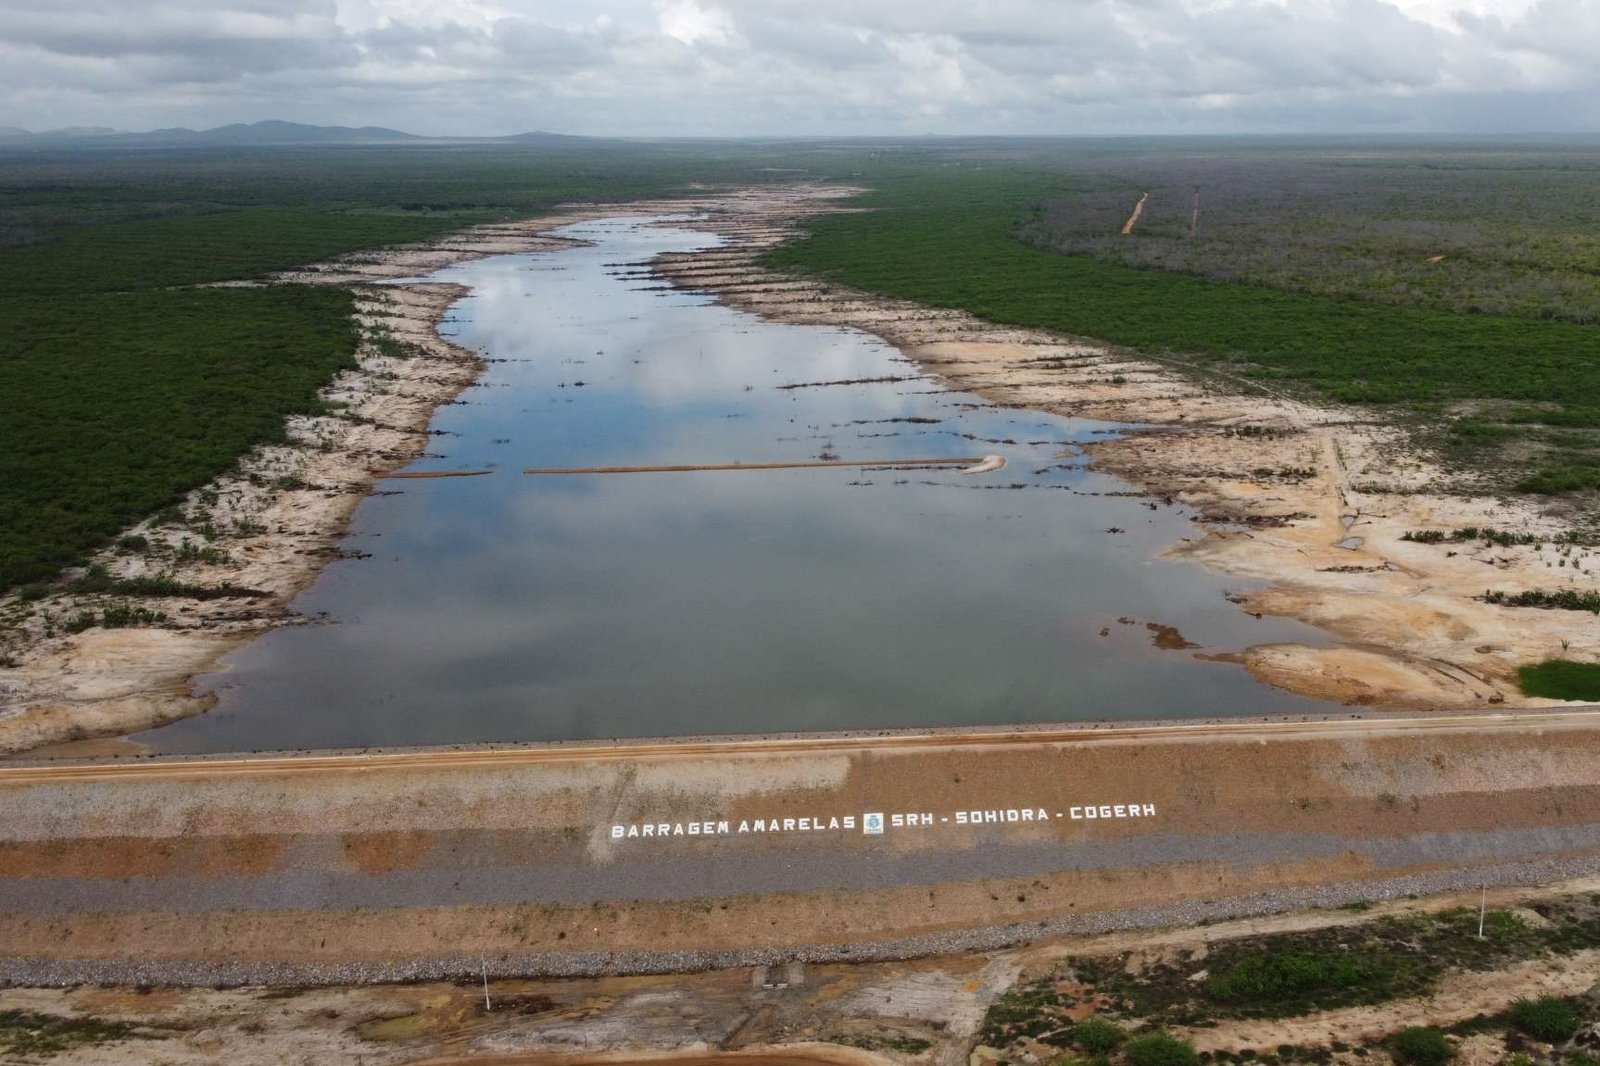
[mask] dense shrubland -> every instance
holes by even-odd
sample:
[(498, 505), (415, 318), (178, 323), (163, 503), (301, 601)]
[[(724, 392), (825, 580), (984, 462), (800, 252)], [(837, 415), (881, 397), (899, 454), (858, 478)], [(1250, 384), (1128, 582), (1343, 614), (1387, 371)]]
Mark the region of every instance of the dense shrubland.
[[(1378, 407), (1411, 425), (1440, 453), (1495, 486), (1548, 496), (1600, 490), (1600, 326), (1593, 325), (1600, 247), (1590, 220), (1600, 217), (1597, 194), (1583, 179), (1588, 154), (1578, 150), (1486, 153), (1467, 149), (1270, 152), (1244, 147), (1189, 154), (1108, 147), (1022, 164), (972, 160), (881, 175), (863, 202), (875, 212), (817, 218), (807, 239), (773, 253), (771, 262), (886, 295), (969, 311), (997, 322), (1061, 331), (1191, 363), (1274, 388)], [(1385, 279), (1438, 268), (1423, 256), (1448, 219), (1462, 242), (1470, 214), (1472, 251), (1453, 245), (1455, 285), (1402, 291)], [(1125, 238), (1118, 231), (1140, 191), (1164, 174), (1167, 188), (1187, 187), (1181, 220), (1147, 205), (1145, 221)], [(1186, 175), (1203, 172), (1230, 189), (1209, 217), (1202, 197), (1203, 237), (1185, 237), (1193, 189)], [(1355, 270), (1339, 242), (1358, 233), (1412, 233), (1422, 236), (1362, 244), (1382, 269)], [(1243, 270), (1261, 244), (1282, 249), (1295, 270)], [(1475, 305), (1462, 294), (1514, 294), (1501, 303)], [(1514, 268), (1518, 281), (1510, 288), (1495, 279)], [(1226, 219), (1242, 218), (1232, 238)]]
[(349, 293), (314, 287), (204, 288), (210, 282), (250, 278), (330, 257), (438, 235), (469, 223), (522, 215), (569, 200), (658, 195), (728, 168), (715, 160), (664, 150), (647, 159), (639, 152), (341, 148), (225, 151), (30, 152), (0, 157), (0, 392), (7, 409), (0, 421), (0, 589), (51, 578), (124, 527), (169, 505), (224, 470), (253, 445), (281, 439), (285, 416), (318, 410), (318, 392), (339, 368), (351, 365), (358, 338), (351, 326)]

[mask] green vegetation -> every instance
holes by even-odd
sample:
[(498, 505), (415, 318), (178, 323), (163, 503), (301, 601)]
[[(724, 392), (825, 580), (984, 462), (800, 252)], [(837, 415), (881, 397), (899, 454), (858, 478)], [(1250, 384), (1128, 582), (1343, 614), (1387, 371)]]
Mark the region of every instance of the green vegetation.
[(1577, 1012), (1571, 1001), (1558, 997), (1546, 995), (1531, 999), (1519, 999), (1512, 1004), (1509, 1014), (1510, 1023), (1520, 1031), (1536, 1039), (1549, 1043), (1559, 1043), (1569, 1040), (1578, 1032), (1581, 1023)]
[(933, 1045), (925, 1038), (890, 1031), (867, 1033), (837, 1033), (829, 1035), (826, 1042), (873, 1051), (889, 1051), (909, 1055), (919, 1055)]
[(1270, 1011), (1286, 1007), (1298, 1009), (1307, 1002), (1336, 1001), (1353, 996), (1361, 989), (1381, 989), (1419, 978), (1417, 967), (1391, 966), (1381, 953), (1357, 951), (1340, 954), (1314, 954), (1291, 949), (1247, 956), (1223, 971), (1214, 974), (1205, 981), (1205, 993), (1215, 1001)]
[(1128, 1066), (1199, 1066), (1199, 1057), (1194, 1046), (1160, 1030), (1138, 1035), (1127, 1042), (1124, 1053)]
[(450, 227), (444, 216), (415, 217), (276, 208), (244, 208), (236, 210), (129, 221), (113, 225), (68, 227), (40, 243), (8, 249), (0, 261), (0, 291), (66, 295), (85, 292), (144, 290), (248, 278), (360, 249), (432, 237)]
[[(1599, 193), (1591, 179), (1595, 150), (1551, 143), (1489, 144), (974, 139), (865, 144), (628, 145), (578, 141), (564, 147), (375, 146), (0, 152), (0, 391), (10, 403), (0, 426), (0, 589), (48, 580), (134, 520), (166, 507), (227, 467), (250, 445), (277, 438), (285, 415), (316, 410), (318, 387), (353, 357), (348, 295), (315, 287), (197, 288), (544, 210), (562, 202), (664, 196), (698, 185), (807, 179), (852, 181), (874, 189), (861, 201), (875, 212), (817, 218), (809, 239), (771, 253), (773, 261), (877, 292), (1110, 342), (1268, 387), (1388, 406), (1447, 454), (1505, 485), (1536, 493), (1594, 493), (1600, 484)], [(1127, 239), (1116, 234), (1128, 205), (1145, 189), (1152, 193), (1141, 226)], [(1200, 227), (1188, 235), (1194, 189), (1201, 190)]]
[(1076, 1024), (1071, 1033), (1071, 1040), (1074, 1045), (1092, 1054), (1105, 1054), (1112, 1051), (1124, 1042), (1126, 1035), (1122, 1027), (1113, 1021), (1099, 1016), (1091, 1016)]
[[(7, 398), (7, 416), (0, 420), (0, 589), (49, 580), (127, 525), (177, 503), (184, 494), (225, 470), (253, 445), (281, 439), (285, 415), (318, 411), (318, 390), (341, 368), (351, 366), (358, 339), (351, 326), (349, 293), (321, 287), (193, 288), (220, 281), (243, 279), (381, 245), (432, 237), (465, 224), (528, 214), (564, 201), (668, 194), (695, 179), (762, 180), (760, 153), (729, 162), (710, 153), (597, 145), (566, 150), (357, 148), (0, 153), (0, 394)], [(112, 608), (109, 616), (133, 625), (145, 619), (138, 611)], [(130, 588), (104, 590), (138, 595), (170, 593)], [(191, 558), (203, 560), (210, 549), (196, 545)]]
[(1217, 946), (1205, 963), (1206, 978), (1196, 983), (1191, 973), (1175, 968), (1156, 967), (1136, 977), (1119, 972), (1113, 959), (1084, 960), (1077, 972), (1101, 990), (1130, 1002), (1137, 1014), (1173, 1024), (1190, 1024), (1207, 1017), (1289, 1017), (1311, 1010), (1370, 1004), (1427, 991), (1444, 967), (1427, 951), (1405, 944), (1415, 926), (1387, 919), (1364, 928), (1358, 935), (1331, 929), (1286, 942), (1238, 941)]
[[(1379, 919), (1358, 925), (1211, 943), (1203, 959), (1143, 958), (1134, 966), (1128, 955), (1068, 958), (1057, 971), (1017, 985), (995, 1000), (984, 1019), (979, 1042), (1003, 1050), (1027, 1038), (1104, 1057), (1121, 1045), (1131, 1063), (1132, 1047), (1147, 1033), (1168, 1027), (1213, 1025), (1224, 1019), (1291, 1018), (1319, 1011), (1382, 1003), (1429, 994), (1447, 971), (1499, 969), (1512, 963), (1600, 947), (1600, 896), (1573, 896), (1532, 905), (1547, 924), (1532, 924), (1513, 911), (1490, 911), (1479, 940), (1475, 908)], [(1326, 1061), (1325, 1052), (1279, 1048), (1278, 1061)], [(1099, 1014), (1074, 1024), (1071, 1016), (1091, 1003)], [(1481, 1019), (1478, 1028), (1503, 1029), (1504, 1019)], [(1129, 1036), (1125, 1043), (1101, 1033)], [(1241, 1061), (1258, 1055), (1232, 1056)]]
[(79, 593), (158, 597), (178, 597), (199, 599), (260, 598), (270, 595), (260, 590), (248, 589), (232, 585), (200, 586), (178, 581), (170, 572), (122, 579), (113, 578), (103, 566), (96, 564), (68, 585), (71, 592)]
[(1500, 590), (1487, 590), (1483, 598), (1486, 602), (1510, 606), (1583, 611), (1600, 614), (1600, 595), (1592, 591), (1575, 589), (1541, 590), (1534, 589), (1511, 594)]
[(1600, 703), (1600, 664), (1557, 659), (1519, 667), (1518, 678), (1522, 691), (1529, 696)]
[[(833, 278), (850, 286), (935, 306), (959, 308), (998, 322), (1094, 338), (1265, 385), (1344, 401), (1386, 405), (1394, 418), (1412, 420), (1436, 447), (1506, 485), (1538, 493), (1586, 492), (1600, 486), (1600, 331), (1585, 323), (1596, 305), (1587, 295), (1562, 304), (1570, 313), (1534, 312), (1520, 303), (1494, 308), (1468, 307), (1451, 298), (1381, 301), (1387, 290), (1375, 281), (1338, 293), (1285, 278), (1270, 286), (1249, 273), (1180, 273), (1161, 262), (1101, 257), (1079, 244), (1051, 240), (1058, 204), (1091, 198), (1117, 165), (1152, 166), (1158, 151), (1106, 152), (1091, 161), (1039, 160), (1031, 166), (957, 166), (885, 176), (861, 202), (874, 212), (818, 218), (808, 225), (809, 238), (770, 253), (770, 263)], [(1339, 174), (1357, 187), (1356, 193), (1322, 191), (1327, 207), (1351, 227), (1376, 226), (1371, 212), (1413, 212), (1409, 201), (1382, 193), (1390, 171), (1352, 168)], [(1552, 173), (1550, 210), (1571, 190), (1580, 212), (1599, 211), (1596, 195), (1570, 183), (1574, 155), (1534, 153), (1527, 166)], [(1565, 251), (1521, 267), (1530, 293), (1570, 266)], [(1486, 163), (1473, 180), (1484, 190), (1518, 178)], [(1472, 156), (1439, 150), (1440, 164), (1472, 171)], [(1329, 276), (1342, 275), (1339, 259), (1308, 254)], [(1261, 226), (1287, 225), (1285, 219), (1268, 215)], [(1465, 285), (1487, 284), (1488, 272)]]
[(0, 1010), (0, 1050), (19, 1056), (48, 1056), (77, 1047), (129, 1039), (138, 1035), (133, 1026), (123, 1023), (107, 1022), (92, 1018), (73, 1018), (22, 1010)]
[(1402, 534), (1401, 540), (1428, 544), (1481, 542), (1485, 545), (1502, 547), (1534, 545), (1541, 546), (1546, 542), (1566, 546), (1593, 546), (1598, 542), (1594, 536), (1580, 531), (1568, 531), (1549, 537), (1536, 534), (1503, 530), (1492, 527), (1467, 526), (1448, 531), (1442, 530), (1420, 530), (1408, 531)]
[(351, 365), (356, 340), (349, 321), (350, 297), (343, 291), (293, 286), (253, 289), (76, 294), (70, 297), (15, 296), (0, 297), (0, 394), (10, 398), (7, 417), (0, 421), (0, 587), (48, 578), (115, 531), (177, 501), (181, 495), (224, 470), (255, 443), (281, 439), (285, 414), (318, 410), (317, 390), (340, 368)]
[[(1589, 178), (1600, 156), (1592, 143), (1421, 144), (1377, 139), (1362, 144), (1323, 142), (1234, 144), (1220, 151), (1194, 142), (1090, 156), (1063, 164), (1074, 185), (1046, 202), (1028, 237), (1059, 250), (1125, 265), (1405, 306), (1421, 306), (1463, 314), (1496, 314), (1593, 322), (1600, 320), (1600, 196)], [(1133, 201), (1149, 191), (1138, 227), (1128, 239), (1118, 233)]]
[(1390, 1047), (1395, 1059), (1404, 1066), (1443, 1066), (1455, 1057), (1455, 1051), (1442, 1030), (1430, 1027), (1408, 1027), (1395, 1034), (1390, 1041)]

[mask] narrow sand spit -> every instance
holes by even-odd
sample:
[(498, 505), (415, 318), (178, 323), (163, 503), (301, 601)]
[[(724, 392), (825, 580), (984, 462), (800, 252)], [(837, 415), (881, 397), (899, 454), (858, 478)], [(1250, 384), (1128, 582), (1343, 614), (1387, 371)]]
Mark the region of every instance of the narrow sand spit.
[[(851, 187), (796, 185), (671, 200), (583, 206), (515, 223), (476, 227), (434, 243), (365, 254), (287, 274), (281, 280), (352, 286), (363, 326), (385, 328), (415, 354), (395, 359), (365, 347), (357, 371), (341, 376), (327, 391), (349, 414), (291, 420), (291, 445), (257, 450), (232, 473), (193, 495), (184, 510), (193, 518), (201, 507), (217, 528), (215, 559), (181, 566), (183, 581), (259, 589), (260, 599), (150, 601), (170, 619), (161, 627), (46, 635), (40, 611), (30, 619), (0, 672), (0, 754), (89, 737), (122, 734), (204, 711), (210, 702), (189, 692), (189, 679), (214, 667), (220, 656), (273, 626), (293, 622), (286, 606), (332, 557), (354, 509), (376, 480), (421, 453), (432, 410), (471, 385), (482, 365), (476, 355), (442, 340), (435, 328), (462, 289), (439, 283), (372, 284), (420, 275), (466, 259), (571, 245), (547, 231), (588, 218), (701, 212), (694, 226), (726, 237), (723, 248), (661, 256), (654, 267), (675, 284), (715, 293), (730, 304), (777, 320), (851, 326), (881, 336), (951, 385), (1005, 405), (1150, 426), (1088, 447), (1094, 462), (1157, 496), (1196, 507), (1203, 522), (1167, 555), (1272, 584), (1236, 600), (1243, 610), (1301, 618), (1348, 640), (1343, 646), (1266, 645), (1232, 655), (1257, 677), (1295, 692), (1363, 704), (1416, 709), (1486, 706), (1521, 700), (1513, 678), (1516, 665), (1556, 656), (1591, 660), (1600, 654), (1600, 631), (1588, 613), (1505, 608), (1478, 599), (1486, 589), (1598, 588), (1593, 555), (1543, 546), (1428, 545), (1401, 540), (1407, 530), (1484, 526), (1556, 536), (1564, 521), (1529, 502), (1460, 494), (1458, 481), (1407, 447), (1402, 433), (1351, 408), (1311, 407), (1246, 382), (1208, 380), (1196, 368), (1129, 355), (1057, 335), (997, 326), (962, 313), (880, 298), (761, 268), (760, 253), (795, 235), (797, 221), (842, 207)], [(95, 605), (93, 598), (62, 595), (41, 605), (59, 621)], [(143, 558), (106, 554), (98, 559), (119, 577), (156, 569)], [(130, 530), (175, 547), (192, 531), (145, 524)]]
[[(159, 627), (61, 632), (65, 620), (99, 606), (104, 598), (59, 594), (39, 604), (10, 646), (0, 646), (0, 726), (0, 755), (87, 738), (123, 734), (204, 712), (213, 700), (191, 693), (189, 679), (213, 669), (221, 656), (274, 626), (293, 623), (287, 605), (340, 550), (339, 542), (355, 509), (377, 481), (422, 453), (432, 412), (472, 385), (483, 365), (477, 354), (442, 340), (436, 327), (464, 289), (447, 283), (374, 284), (423, 275), (457, 262), (494, 255), (557, 249), (575, 244), (547, 231), (589, 218), (707, 212), (745, 219), (788, 218), (809, 213), (858, 190), (839, 187), (789, 186), (772, 190), (743, 190), (688, 199), (575, 206), (536, 219), (470, 228), (432, 243), (369, 252), (283, 274), (278, 281), (348, 286), (357, 294), (356, 318), (364, 328), (385, 330), (410, 351), (398, 358), (363, 344), (358, 370), (343, 374), (324, 391), (330, 403), (345, 406), (343, 415), (290, 419), (288, 444), (255, 450), (231, 472), (192, 494), (183, 507), (188, 527), (141, 524), (127, 531), (175, 549), (185, 540), (214, 551), (175, 568), (180, 579), (189, 584), (238, 586), (264, 595), (230, 599), (141, 599), (141, 604), (168, 616)], [(94, 559), (119, 578), (161, 571), (173, 562), (106, 552)], [(218, 532), (206, 540), (193, 529), (209, 521)], [(21, 613), (14, 597), (0, 601), (0, 611)]]

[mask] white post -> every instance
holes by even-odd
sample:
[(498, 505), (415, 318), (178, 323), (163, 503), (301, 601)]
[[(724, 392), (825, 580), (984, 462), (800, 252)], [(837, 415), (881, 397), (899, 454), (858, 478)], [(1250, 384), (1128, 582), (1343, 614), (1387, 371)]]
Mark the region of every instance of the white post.
[(492, 1010), (487, 976), (486, 958), (481, 960), (482, 966), (483, 985), (485, 1005), (485, 1011), (488, 1012)]
[(1484, 939), (1485, 912), (1486, 910), (1486, 884), (1480, 885), (1480, 917), (1478, 929), (1478, 939)]

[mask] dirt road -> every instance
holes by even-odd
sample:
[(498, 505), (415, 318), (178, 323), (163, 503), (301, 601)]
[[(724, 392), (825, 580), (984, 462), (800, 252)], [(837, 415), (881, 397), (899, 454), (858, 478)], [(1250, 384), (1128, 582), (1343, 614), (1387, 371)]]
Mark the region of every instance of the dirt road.
[(1254, 741), (1388, 737), (1426, 733), (1449, 734), (1539, 730), (1586, 731), (1600, 727), (1600, 709), (1581, 707), (1570, 710), (1513, 709), (1487, 714), (1310, 719), (1159, 722), (1141, 725), (1040, 727), (1015, 729), (978, 727), (924, 732), (887, 731), (870, 735), (839, 733), (768, 737), (615, 741), (601, 746), (593, 743), (261, 755), (174, 757), (104, 761), (0, 762), (0, 786), (90, 780), (121, 782), (148, 778), (197, 780), (220, 776), (274, 776), (369, 770), (414, 771), (498, 768), (568, 762), (622, 761), (737, 755), (914, 750), (918, 748), (996, 747), (1067, 743), (1079, 746), (1132, 744), (1149, 741)]

